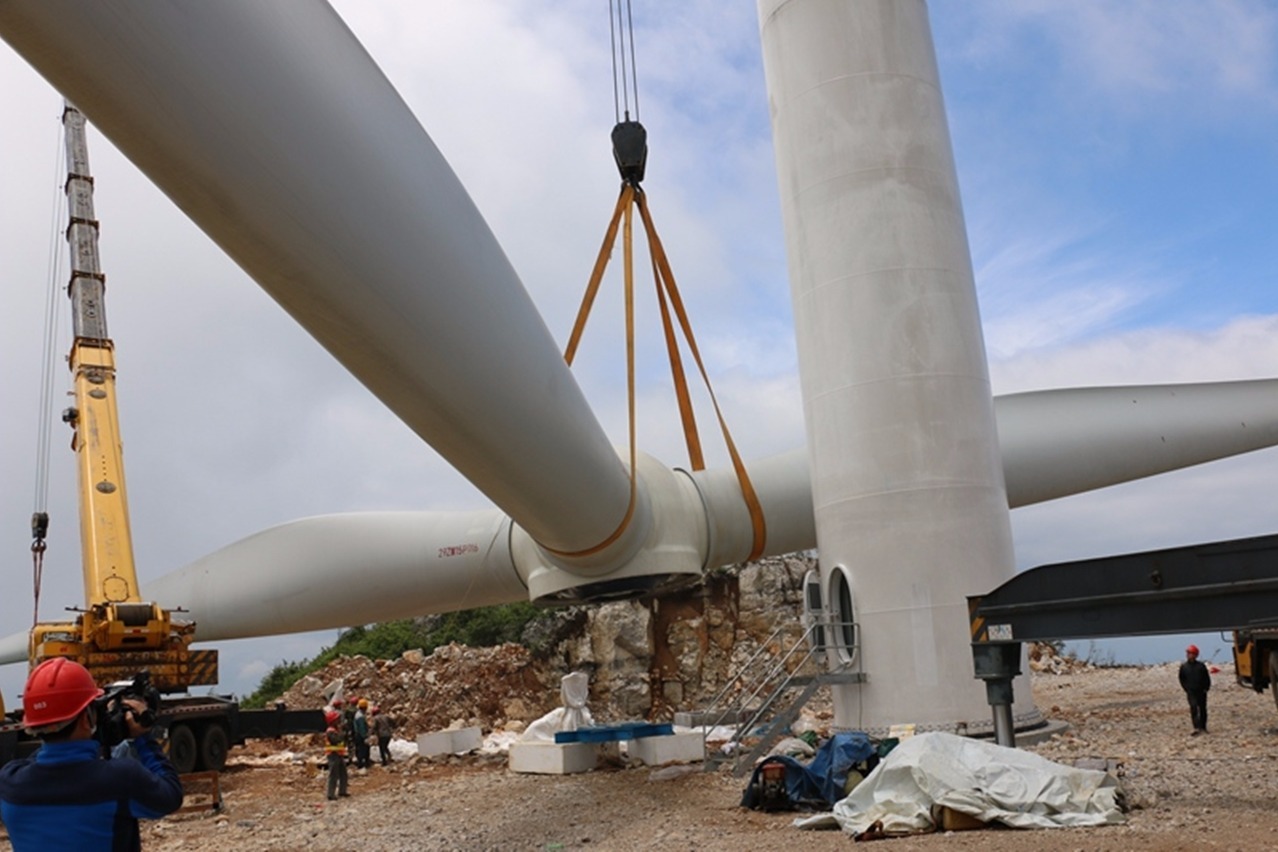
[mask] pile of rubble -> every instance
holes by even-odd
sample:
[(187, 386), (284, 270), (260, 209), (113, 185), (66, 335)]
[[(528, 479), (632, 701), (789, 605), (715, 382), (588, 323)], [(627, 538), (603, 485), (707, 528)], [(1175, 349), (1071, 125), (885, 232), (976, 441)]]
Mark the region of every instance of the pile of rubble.
[(420, 733), (460, 726), (478, 726), (487, 731), (511, 727), (534, 720), (559, 705), (559, 692), (547, 689), (528, 650), (514, 643), (487, 648), (472, 648), (450, 643), (425, 656), (421, 651), (408, 651), (397, 660), (371, 660), (362, 656), (339, 658), (317, 672), (298, 681), (282, 698), (288, 706), (299, 708), (324, 706), (327, 692), (340, 683), (346, 698), (366, 698), (396, 722), (397, 734), (411, 739)]
[(1070, 674), (1093, 668), (1092, 664), (1085, 660), (1081, 660), (1073, 653), (1062, 653), (1058, 646), (1043, 642), (1030, 643), (1028, 652), (1030, 669), (1033, 673), (1050, 674), (1058, 675), (1063, 674)]

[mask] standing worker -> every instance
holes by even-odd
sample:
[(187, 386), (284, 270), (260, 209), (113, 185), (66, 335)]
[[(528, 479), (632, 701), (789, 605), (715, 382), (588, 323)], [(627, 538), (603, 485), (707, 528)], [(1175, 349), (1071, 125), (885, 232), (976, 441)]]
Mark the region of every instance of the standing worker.
[(368, 741), (370, 732), (368, 722), (368, 714), (369, 702), (365, 697), (358, 700), (358, 708), (353, 719), (354, 744), (356, 759), (355, 764), (357, 769), (368, 769), (371, 765), (371, 748)]
[(23, 694), (23, 727), (42, 739), (42, 747), (30, 758), (10, 761), (0, 769), (0, 813), (15, 851), (52, 852), (59, 850), (141, 850), (138, 819), (156, 819), (179, 809), (184, 792), (177, 771), (150, 736), (150, 726), (142, 723), (147, 703), (136, 698), (123, 698), (125, 723), (136, 758), (104, 759), (101, 745), (94, 737), (99, 719), (97, 701), (103, 694), (85, 667), (64, 657), (45, 660), (30, 673)]
[(392, 763), (389, 746), (394, 726), (393, 719), (381, 713), (377, 706), (372, 706), (370, 710), (373, 724), (373, 729), (377, 739), (381, 764), (386, 766)]
[(346, 762), (346, 742), (340, 713), (334, 709), (325, 713), (327, 728), (325, 734), (325, 750), (328, 773), (327, 788), (327, 800), (335, 800), (340, 796), (349, 796), (348, 787), (348, 776)]
[[(344, 703), (344, 706), (338, 708), (341, 715), (341, 723), (344, 740), (348, 746), (353, 746), (355, 741), (354, 718), (359, 698), (352, 697), (352, 699)], [(348, 756), (347, 764), (352, 761)]]
[(1211, 684), (1210, 674), (1207, 668), (1198, 658), (1199, 650), (1196, 645), (1191, 644), (1186, 649), (1186, 661), (1181, 664), (1179, 671), (1179, 682), (1188, 699), (1193, 727), (1191, 737), (1207, 732), (1207, 694)]

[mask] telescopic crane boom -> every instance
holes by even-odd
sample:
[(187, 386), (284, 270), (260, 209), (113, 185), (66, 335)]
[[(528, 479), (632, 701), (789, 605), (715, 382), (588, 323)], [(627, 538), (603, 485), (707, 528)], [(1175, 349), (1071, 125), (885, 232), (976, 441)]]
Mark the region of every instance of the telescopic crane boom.
[(100, 684), (130, 679), (142, 669), (150, 670), (152, 682), (162, 693), (217, 682), (217, 651), (189, 649), (194, 636), (195, 623), (174, 617), (174, 612), (141, 598), (135, 571), (115, 391), (114, 345), (107, 331), (104, 303), (105, 279), (99, 265), (98, 236), (83, 114), (68, 102), (63, 115), (68, 173), (66, 184), (69, 214), (68, 240), (72, 268), (68, 292), (71, 301), (74, 338), (68, 359), (74, 386), (75, 405), (62, 415), (74, 432), (72, 445), (77, 457), (84, 594), (85, 605), (73, 622), (35, 624), (30, 635), (30, 662), (33, 667), (49, 657), (72, 657), (86, 666)]

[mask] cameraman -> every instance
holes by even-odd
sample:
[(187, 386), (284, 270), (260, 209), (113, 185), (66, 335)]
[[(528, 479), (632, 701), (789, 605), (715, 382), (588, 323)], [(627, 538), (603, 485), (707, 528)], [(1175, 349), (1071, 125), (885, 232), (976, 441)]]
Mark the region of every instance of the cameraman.
[(94, 737), (99, 709), (94, 702), (104, 694), (84, 667), (68, 658), (53, 658), (42, 663), (29, 675), (23, 695), (24, 726), (44, 742), (32, 758), (12, 761), (0, 768), (0, 813), (16, 852), (35, 850), (141, 850), (138, 818), (159, 818), (180, 808), (184, 793), (177, 772), (138, 720), (147, 708), (145, 701), (124, 697), (126, 726), (139, 759), (102, 759), (102, 746)]

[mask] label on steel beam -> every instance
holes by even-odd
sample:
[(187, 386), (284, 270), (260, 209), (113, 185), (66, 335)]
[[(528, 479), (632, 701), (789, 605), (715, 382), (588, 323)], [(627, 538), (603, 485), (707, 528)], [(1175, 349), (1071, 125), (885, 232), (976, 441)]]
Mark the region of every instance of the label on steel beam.
[(1013, 635), (1012, 626), (1009, 624), (990, 624), (988, 628), (988, 637), (989, 641), (1013, 641)]

